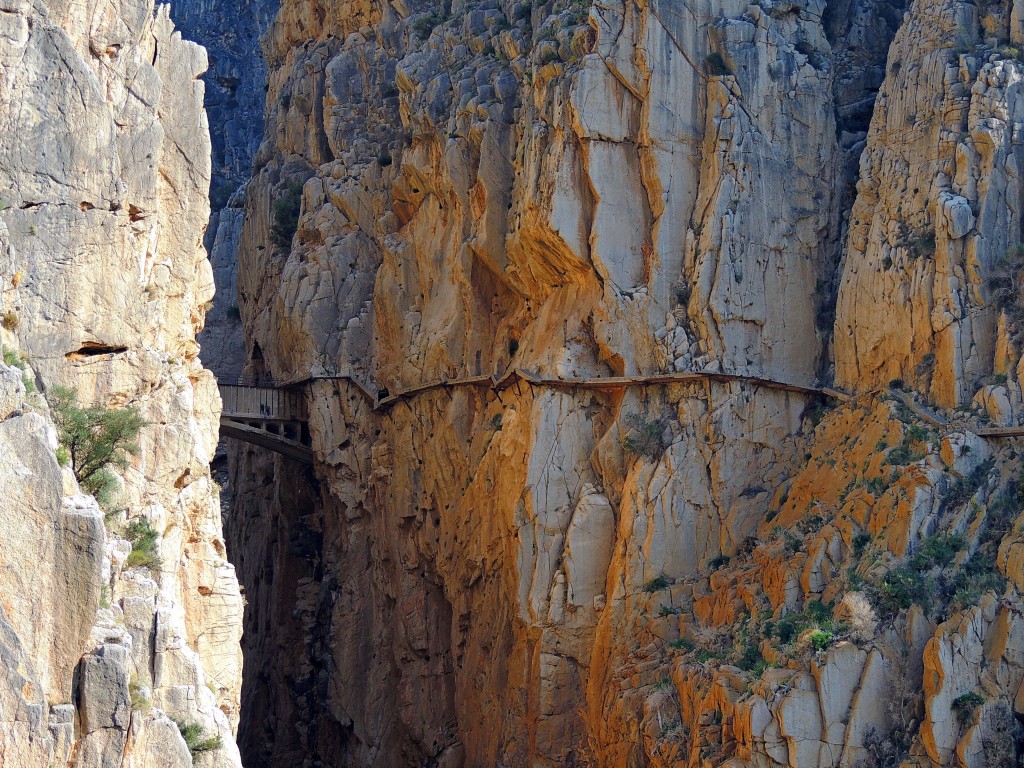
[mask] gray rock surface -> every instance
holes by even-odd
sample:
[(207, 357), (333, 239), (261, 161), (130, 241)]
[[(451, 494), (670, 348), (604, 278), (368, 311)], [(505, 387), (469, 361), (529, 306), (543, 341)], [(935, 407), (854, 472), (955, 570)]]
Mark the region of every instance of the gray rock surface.
[[(213, 290), (212, 272), (201, 242), (209, 214), (210, 145), (199, 77), (207, 66), (205, 51), (176, 32), (165, 8), (140, 0), (85, 5), (55, 1), (6, 3), (0, 14), (0, 124), (7, 137), (0, 146), (0, 348), (7, 363), (0, 364), (0, 593), (3, 605), (5, 679), (0, 680), (0, 763), (21, 768), (119, 768), (125, 764), (149, 768), (129, 729), (169, 717), (196, 724), (222, 743), (209, 754), (217, 768), (241, 765), (234, 741), (240, 683), (241, 599), (231, 566), (224, 559), (218, 498), (208, 470), (217, 440), (219, 400), (214, 379), (198, 360), (196, 337)], [(136, 408), (145, 422), (125, 468), (114, 468), (117, 489), (104, 510), (78, 486), (73, 469), (59, 466), (57, 435), (45, 399), (58, 386), (73, 387), (82, 406)], [(145, 518), (156, 534), (151, 553), (133, 562), (130, 522)], [(160, 765), (191, 768), (192, 757), (179, 749), (167, 751)], [(131, 684), (146, 692), (132, 714)], [(153, 672), (159, 657), (170, 658), (157, 681)], [(132, 627), (126, 626), (123, 601), (127, 601)]]
[(211, 206), (210, 221), (204, 239), (212, 263), (216, 294), (199, 339), (204, 363), (219, 379), (232, 380), (241, 373), (245, 355), (236, 284), (237, 254), (243, 214), (242, 207), (244, 186), (251, 175), (254, 156), (262, 139), (267, 72), (260, 41), (272, 21), (278, 5), (277, 0), (184, 0), (172, 4), (171, 12), (176, 24), (185, 36), (205, 47), (209, 57), (209, 68), (204, 76), (206, 87), (204, 102), (209, 121), (212, 147)]

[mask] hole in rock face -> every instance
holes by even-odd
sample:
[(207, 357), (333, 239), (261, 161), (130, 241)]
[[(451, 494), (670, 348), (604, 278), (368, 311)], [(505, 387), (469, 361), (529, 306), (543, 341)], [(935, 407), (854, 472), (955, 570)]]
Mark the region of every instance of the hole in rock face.
[(67, 353), (66, 358), (73, 361), (85, 358), (106, 355), (120, 354), (126, 352), (128, 348), (122, 345), (111, 345), (98, 342), (85, 342), (78, 350)]

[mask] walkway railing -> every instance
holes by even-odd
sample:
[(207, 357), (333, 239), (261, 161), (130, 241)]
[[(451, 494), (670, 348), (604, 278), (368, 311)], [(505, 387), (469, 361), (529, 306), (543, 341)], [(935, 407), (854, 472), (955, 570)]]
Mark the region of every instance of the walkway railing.
[[(274, 441), (286, 441), (288, 450), (310, 451), (308, 447), (290, 438), (287, 425), (305, 423), (308, 418), (304, 386), (317, 381), (344, 381), (353, 386), (376, 412), (385, 411), (397, 403), (432, 390), (473, 387), (499, 392), (520, 384), (562, 390), (619, 390), (640, 386), (694, 384), (704, 382), (726, 383), (738, 382), (764, 388), (824, 397), (845, 402), (853, 401), (855, 396), (833, 388), (807, 386), (749, 375), (711, 372), (681, 372), (613, 377), (589, 377), (553, 378), (517, 368), (498, 376), (478, 376), (429, 382), (394, 392), (381, 388), (374, 390), (350, 374), (322, 374), (290, 379), (276, 379), (269, 377), (241, 377), (236, 384), (219, 384), (224, 405), (222, 423), (231, 422), (234, 437), (245, 440), (248, 432), (236, 428), (239, 422), (256, 422), (269, 436), (248, 440), (273, 449)], [(861, 396), (875, 396), (884, 390), (899, 398), (921, 418), (935, 427), (949, 427), (948, 421), (922, 408), (900, 391), (879, 389)], [(970, 430), (982, 437), (1003, 438), (1024, 436), (1024, 427), (978, 427)], [(266, 427), (273, 421), (286, 426), (281, 429)], [(306, 431), (299, 427), (298, 435), (305, 435)]]

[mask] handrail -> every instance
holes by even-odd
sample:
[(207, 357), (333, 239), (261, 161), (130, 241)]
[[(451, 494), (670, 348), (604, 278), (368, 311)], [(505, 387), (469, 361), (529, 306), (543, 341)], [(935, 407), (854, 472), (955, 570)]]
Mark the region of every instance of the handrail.
[(432, 390), (469, 386), (501, 391), (521, 381), (530, 385), (562, 389), (623, 389), (635, 386), (682, 384), (709, 381), (720, 383), (742, 382), (762, 387), (812, 395), (819, 395), (843, 401), (850, 401), (853, 396), (833, 388), (820, 388), (743, 374), (715, 372), (680, 372), (610, 377), (582, 377), (558, 378), (545, 376), (520, 368), (510, 368), (500, 375), (481, 375), (456, 379), (439, 379), (394, 392), (382, 387), (375, 392), (351, 374), (323, 374), (309, 375), (303, 378), (279, 379), (268, 377), (239, 377), (238, 381), (259, 381), (261, 384), (227, 384), (233, 386), (265, 387), (267, 382), (274, 382), (271, 387), (283, 389), (293, 388), (317, 381), (344, 381), (354, 386), (376, 411), (385, 410), (398, 401)]
[[(720, 383), (741, 382), (772, 389), (826, 397), (844, 402), (854, 401), (855, 396), (832, 387), (813, 387), (748, 375), (717, 372), (682, 372), (610, 377), (582, 377), (560, 378), (545, 377), (522, 368), (510, 368), (500, 375), (488, 376), (481, 375), (457, 379), (432, 381), (392, 393), (383, 388), (374, 393), (351, 374), (323, 374), (285, 381), (262, 377), (239, 377), (236, 384), (219, 382), (219, 386), (255, 389), (288, 390), (316, 381), (344, 381), (355, 387), (376, 412), (385, 411), (398, 402), (432, 390), (466, 386), (480, 387), (499, 392), (522, 382), (530, 386), (566, 389), (614, 390), (638, 386), (684, 384), (705, 381)], [(245, 431), (252, 441), (278, 451), (272, 444), (283, 446), (281, 452), (308, 463), (313, 459), (309, 448), (298, 443), (247, 427)], [(947, 421), (917, 404), (903, 392), (889, 388), (888, 393), (896, 397), (918, 417), (937, 428), (956, 428)], [(1023, 437), (1023, 427), (985, 427), (970, 430), (981, 437), (994, 438)], [(277, 416), (272, 413), (251, 414), (246, 418), (278, 419), (306, 421), (304, 398), (288, 397), (289, 401), (302, 400), (302, 406), (293, 414)], [(240, 411), (223, 413), (222, 424), (228, 435), (244, 439), (242, 426), (231, 419), (232, 415), (246, 417)], [(266, 381), (279, 384), (267, 386)], [(241, 383), (247, 380), (260, 383)]]

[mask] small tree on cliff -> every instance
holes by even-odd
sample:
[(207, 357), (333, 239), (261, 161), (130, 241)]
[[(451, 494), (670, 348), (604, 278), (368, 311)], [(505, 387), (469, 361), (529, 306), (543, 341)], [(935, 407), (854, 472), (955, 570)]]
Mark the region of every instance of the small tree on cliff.
[(110, 467), (123, 469), (128, 466), (129, 456), (139, 453), (138, 433), (146, 423), (136, 408), (122, 408), (80, 407), (77, 403), (77, 391), (64, 387), (55, 387), (47, 398), (57, 427), (60, 444), (65, 449), (76, 477), (83, 490), (93, 495), (102, 506), (109, 503), (118, 484)]

